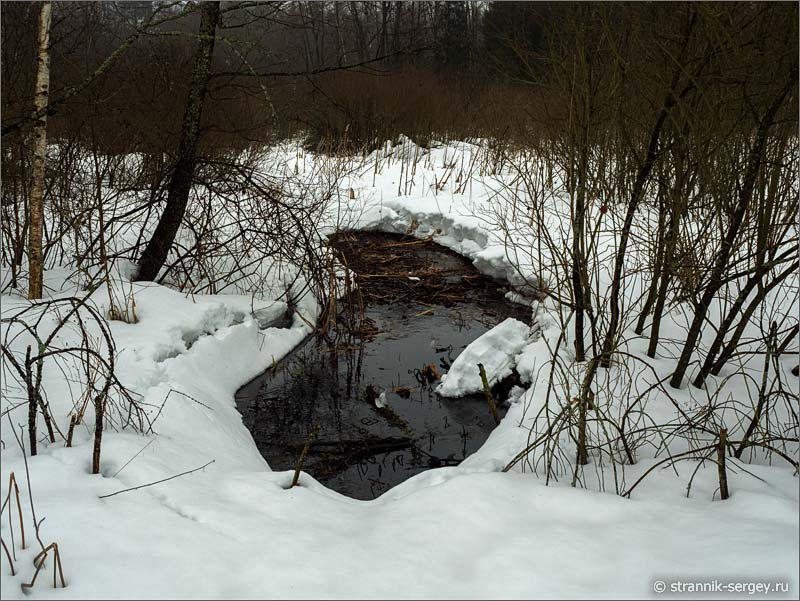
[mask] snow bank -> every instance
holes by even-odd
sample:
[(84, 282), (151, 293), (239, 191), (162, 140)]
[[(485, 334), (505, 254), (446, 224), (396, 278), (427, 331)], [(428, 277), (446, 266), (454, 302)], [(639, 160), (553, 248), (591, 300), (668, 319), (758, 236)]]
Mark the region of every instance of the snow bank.
[(435, 391), (444, 397), (459, 397), (484, 390), (477, 365), (483, 363), (489, 385), (492, 386), (510, 375), (516, 364), (516, 357), (524, 348), (528, 342), (530, 328), (524, 323), (509, 317), (468, 345), (456, 359), (447, 373), (442, 376), (441, 382)]
[[(656, 580), (683, 579), (787, 581), (795, 598), (798, 588), (798, 489), (795, 471), (782, 465), (734, 464), (728, 475), (732, 498), (716, 502), (717, 464), (682, 462), (669, 469), (658, 469), (657, 458), (643, 454), (634, 465), (610, 467), (594, 461), (583, 477), (606, 478), (604, 489), (611, 492), (618, 475), (629, 485), (652, 469), (631, 498), (569, 487), (569, 477), (545, 484), (532, 459), (511, 473), (498, 473), (530, 440), (538, 409), (547, 404), (550, 386), (545, 367), (558, 346), (559, 332), (540, 314), (541, 338), (530, 340), (527, 326), (510, 318), (463, 351), (440, 386), (448, 395), (482, 390), (476, 364), (482, 361), (492, 384), (516, 367), (529, 389), (516, 392), (508, 413), (483, 446), (459, 466), (427, 470), (370, 502), (345, 498), (302, 473), (299, 487), (287, 490), (292, 473), (270, 471), (235, 408), (234, 391), (301, 342), (319, 310), (309, 295), (302, 298), (290, 328), (271, 327), (287, 310), (276, 296), (189, 296), (159, 285), (122, 282), (123, 293), (134, 295), (139, 323), (109, 322), (118, 347), (117, 374), (156, 419), (153, 430), (143, 434), (109, 428), (103, 438), (100, 475), (90, 475), (93, 417), (87, 415), (70, 448), (41, 441), (38, 456), (27, 459), (31, 484), (14, 432), (27, 420), (24, 391), (2, 390), (0, 498), (5, 498), (9, 473), (15, 472), (21, 489), (23, 518), (31, 533), (30, 489), (44, 544), (58, 542), (69, 588), (53, 590), (51, 561), (28, 595), (19, 586), (32, 578), (35, 546), (13, 545), (10, 530), (18, 520), (0, 519), (2, 540), (15, 548), (17, 573), (12, 577), (5, 555), (0, 553), (0, 598), (647, 598)], [(531, 273), (525, 258), (507, 256), (501, 231), (491, 225), (492, 175), (461, 173), (478, 148), (467, 143), (421, 150), (405, 139), (378, 163), (369, 158), (342, 182), (343, 198), (355, 197), (326, 227), (372, 228), (429, 237), (466, 256), (484, 273), (508, 279)], [(65, 374), (49, 369), (45, 375), (47, 399), (63, 430), (72, 408), (71, 389), (79, 389), (80, 369)], [(315, 157), (283, 147), (288, 172), (302, 171)], [(422, 157), (410, 186), (401, 183), (403, 165), (396, 157)], [(787, 353), (781, 360), (787, 388), (796, 399), (799, 380), (788, 375), (797, 358)], [(654, 397), (647, 410), (659, 418), (675, 414), (673, 403)], [(672, 359), (646, 361), (652, 381), (667, 376)], [(725, 378), (725, 394), (751, 394), (744, 379)], [(18, 295), (0, 298), (4, 316), (29, 302)], [(698, 402), (691, 387), (672, 393), (680, 407)], [(19, 336), (11, 350), (23, 359), (28, 341)], [(645, 341), (634, 339), (626, 350), (642, 357)], [(52, 289), (65, 273), (54, 270), (44, 274)], [(106, 311), (102, 289), (92, 299)], [(106, 498), (100, 496), (143, 485), (148, 486)], [(567, 376), (579, 382), (581, 366)], [(677, 317), (664, 328), (682, 326)]]

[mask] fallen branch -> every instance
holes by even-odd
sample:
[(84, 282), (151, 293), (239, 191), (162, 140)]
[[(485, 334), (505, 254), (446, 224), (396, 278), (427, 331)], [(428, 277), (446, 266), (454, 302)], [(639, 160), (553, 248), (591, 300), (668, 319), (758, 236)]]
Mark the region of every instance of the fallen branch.
[(121, 490), (110, 494), (98, 496), (101, 499), (108, 498), (123, 493), (141, 489), (175, 479), (179, 477), (193, 473), (201, 470), (215, 462), (215, 460), (212, 460), (200, 467), (153, 482), (130, 488)]

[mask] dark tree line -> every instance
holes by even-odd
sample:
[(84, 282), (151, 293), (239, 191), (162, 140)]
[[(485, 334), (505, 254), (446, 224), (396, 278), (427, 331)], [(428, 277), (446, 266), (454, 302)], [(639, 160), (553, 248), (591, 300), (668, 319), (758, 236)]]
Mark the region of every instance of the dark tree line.
[[(515, 129), (507, 123), (500, 124), (501, 110), (489, 116), (491, 106), (527, 64), (517, 48), (543, 50), (544, 30), (551, 31), (560, 9), (544, 3), (512, 2), (243, 2), (223, 2), (218, 32), (220, 39), (213, 55), (202, 129), (213, 145), (240, 146), (299, 131), (317, 130), (319, 138), (342, 134), (342, 121), (358, 121), (360, 113), (372, 113), (375, 120), (387, 120), (381, 109), (391, 97), (403, 92), (412, 111), (393, 119), (392, 129), (421, 134), (428, 124), (437, 130), (467, 131), (466, 123), (478, 123), (481, 128)], [(200, 10), (192, 3), (138, 1), (134, 2), (53, 2), (51, 128), (51, 137), (79, 136), (90, 119), (108, 149), (119, 152), (131, 149), (165, 151), (177, 144), (183, 118), (183, 100), (189, 86)], [(38, 4), (32, 3), (5, 3), (2, 7), (2, 124), (4, 137), (28, 125), (32, 101)], [(459, 107), (460, 116), (449, 114), (447, 108), (466, 89), (474, 106)], [(357, 140), (362, 143), (372, 134), (386, 135), (373, 124), (352, 125), (350, 130), (367, 130)], [(412, 114), (424, 111), (433, 115), (427, 124)], [(265, 102), (264, 88), (269, 90), (269, 102)]]
[[(600, 342), (586, 265), (589, 197), (598, 180), (591, 172), (596, 143), (604, 137), (626, 150), (609, 157), (629, 170), (617, 183), (617, 200), (629, 205), (613, 285), (619, 285), (629, 222), (655, 181), (671, 186), (661, 162), (678, 159), (697, 163), (689, 137), (704, 130), (686, 116), (707, 106), (708, 93), (725, 94), (709, 114), (709, 122), (726, 120), (731, 132), (772, 114), (755, 74), (768, 71), (777, 51), (756, 36), (772, 24), (772, 38), (792, 31), (792, 6), (725, 4), (690, 11), (682, 2), (654, 5), (503, 2), (222, 2), (211, 34), (206, 32), (208, 3), (153, 2), (53, 3), (48, 139), (73, 140), (117, 153), (142, 151), (173, 175), (164, 193), (168, 209), (143, 259), (143, 277), (155, 277), (178, 224), (196, 166), (231, 148), (242, 149), (302, 131), (309, 145), (339, 147), (348, 140), (351, 150), (371, 146), (402, 132), (416, 137), (481, 135), (529, 143), (532, 136), (562, 145), (570, 157), (570, 184), (574, 197), (571, 281), (576, 312), (578, 357), (585, 356), (584, 321), (591, 321), (592, 349), (602, 342), (606, 362), (622, 323), (617, 290), (611, 289), (608, 328)], [(23, 187), (30, 177), (28, 162), (38, 8), (37, 3), (3, 3), (3, 179)], [(653, 312), (652, 337), (658, 338), (659, 316), (673, 275), (669, 264), (687, 209), (664, 202), (661, 246), (639, 331)], [(692, 185), (692, 173), (676, 175), (675, 185)], [(746, 86), (744, 95), (730, 99), (736, 84)], [(754, 183), (752, 176), (741, 184), (745, 197)], [(726, 41), (725, 27), (740, 29)], [(733, 215), (750, 205), (744, 198)], [(716, 260), (727, 263), (724, 247)], [(756, 151), (757, 166), (765, 159)], [(795, 94), (790, 81), (786, 94)]]

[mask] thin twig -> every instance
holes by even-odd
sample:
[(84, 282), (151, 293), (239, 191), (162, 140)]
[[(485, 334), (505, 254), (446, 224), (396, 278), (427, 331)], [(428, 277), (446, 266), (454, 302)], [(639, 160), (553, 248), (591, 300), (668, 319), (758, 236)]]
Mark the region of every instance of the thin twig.
[(215, 460), (212, 460), (200, 467), (153, 482), (122, 490), (105, 495), (97, 497), (101, 499), (112, 497), (116, 495), (148, 487), (181, 477), (201, 470), (215, 462)]

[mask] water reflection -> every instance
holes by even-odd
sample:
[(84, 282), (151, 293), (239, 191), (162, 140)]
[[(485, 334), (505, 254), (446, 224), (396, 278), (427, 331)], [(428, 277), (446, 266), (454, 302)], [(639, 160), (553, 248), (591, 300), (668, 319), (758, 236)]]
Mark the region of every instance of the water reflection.
[(331, 340), (310, 339), (276, 367), (238, 391), (237, 400), (245, 421), (262, 453), (274, 470), (292, 469), (312, 429), (320, 427), (306, 460), (304, 469), (326, 485), (355, 498), (371, 499), (416, 473), (435, 466), (456, 465), (481, 445), (494, 426), (486, 401), (481, 395), (454, 400), (440, 399), (434, 392), (438, 373), (445, 371), (465, 346), (500, 320), (480, 307), (464, 304), (449, 308), (438, 307), (422, 315), (415, 305), (385, 305), (367, 308), (365, 318), (374, 326), (357, 335), (345, 330)]

